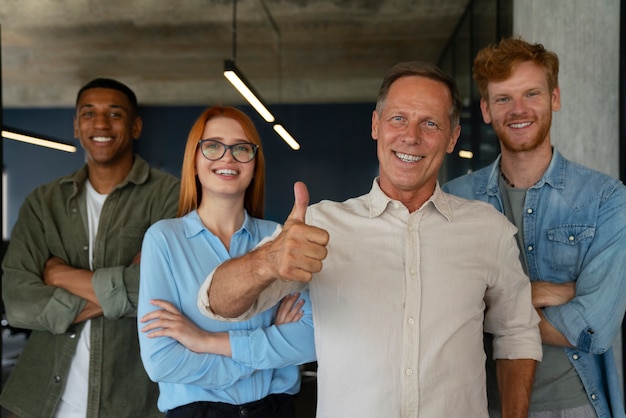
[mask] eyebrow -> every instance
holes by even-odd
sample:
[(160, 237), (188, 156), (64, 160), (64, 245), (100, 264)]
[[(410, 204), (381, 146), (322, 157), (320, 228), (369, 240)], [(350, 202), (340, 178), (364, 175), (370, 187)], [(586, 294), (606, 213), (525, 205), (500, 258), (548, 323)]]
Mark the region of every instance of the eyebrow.
[[(113, 103), (106, 105), (109, 109), (120, 109), (127, 112), (127, 108), (126, 110), (123, 106)], [(92, 103), (86, 103), (79, 106), (78, 109), (79, 110), (86, 108), (92, 108), (96, 107), (96, 105)]]

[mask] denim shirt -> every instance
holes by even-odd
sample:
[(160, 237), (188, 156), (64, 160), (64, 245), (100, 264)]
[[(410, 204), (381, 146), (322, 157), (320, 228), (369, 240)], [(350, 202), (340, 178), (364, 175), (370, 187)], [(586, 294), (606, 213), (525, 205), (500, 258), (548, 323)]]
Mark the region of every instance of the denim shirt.
[[(548, 281), (556, 283), (576, 281), (576, 296), (566, 304), (542, 308), (548, 322), (561, 332), (575, 348), (564, 348), (569, 359), (581, 378), (590, 402), (594, 407), (599, 418), (625, 417), (623, 400), (612, 347), (623, 320), (626, 304), (626, 187), (618, 180), (565, 159), (558, 151), (554, 150), (551, 163), (541, 179), (527, 191), (524, 208), (523, 228), (524, 246), (531, 281)], [(451, 181), (442, 188), (446, 191), (467, 198), (488, 202), (503, 213), (503, 205), (498, 184), (500, 156), (489, 166)]]

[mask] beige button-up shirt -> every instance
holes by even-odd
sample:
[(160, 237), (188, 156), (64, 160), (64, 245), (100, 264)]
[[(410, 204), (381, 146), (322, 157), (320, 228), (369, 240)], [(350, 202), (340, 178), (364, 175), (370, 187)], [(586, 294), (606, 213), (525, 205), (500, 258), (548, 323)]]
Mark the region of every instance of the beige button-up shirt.
[[(318, 399), (317, 418), (332, 418), (349, 416), (370, 417), (488, 417), (485, 387), (485, 355), (483, 347), (483, 331), (495, 334), (494, 354), (496, 358), (541, 360), (542, 353), (537, 314), (532, 306), (530, 282), (521, 269), (515, 237), (516, 228), (488, 204), (465, 200), (442, 192), (438, 185), (433, 195), (419, 210), (410, 213), (404, 205), (387, 197), (375, 181), (369, 194), (340, 203), (323, 201), (308, 208), (307, 223), (326, 229), (329, 233), (328, 255), (323, 268), (309, 284), (312, 302), (318, 363)], [(282, 296), (295, 290), (293, 283), (278, 281), (264, 291), (250, 313), (274, 304)], [(199, 307), (212, 316), (205, 293), (210, 284), (210, 275), (199, 294)]]

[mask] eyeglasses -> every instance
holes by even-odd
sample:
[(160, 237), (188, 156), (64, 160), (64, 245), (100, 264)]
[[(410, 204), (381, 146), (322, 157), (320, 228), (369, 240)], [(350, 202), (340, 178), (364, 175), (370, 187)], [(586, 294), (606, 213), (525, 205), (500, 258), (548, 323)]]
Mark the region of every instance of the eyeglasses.
[(217, 140), (206, 139), (202, 139), (198, 142), (203, 155), (207, 160), (215, 161), (223, 158), (226, 153), (226, 151), (230, 149), (232, 155), (235, 160), (241, 163), (246, 163), (253, 160), (257, 152), (259, 146), (248, 142), (243, 142), (231, 145), (227, 145)]

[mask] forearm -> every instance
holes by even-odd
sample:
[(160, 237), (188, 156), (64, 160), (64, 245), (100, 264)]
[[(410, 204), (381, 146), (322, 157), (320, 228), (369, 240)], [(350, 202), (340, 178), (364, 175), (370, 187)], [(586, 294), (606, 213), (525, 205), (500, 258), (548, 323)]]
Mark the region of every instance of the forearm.
[(505, 359), (498, 359), (496, 362), (498, 387), (500, 394), (502, 408), (501, 412), (503, 418), (527, 418), (536, 365), (536, 361), (529, 359), (517, 359), (513, 360)]
[(71, 293), (84, 299), (94, 305), (99, 307), (99, 302), (91, 283), (93, 272), (88, 270), (74, 269), (72, 273), (61, 276), (59, 280), (54, 285), (54, 286), (65, 289)]
[(560, 284), (548, 282), (532, 282), (532, 299), (533, 305), (541, 319), (539, 326), (541, 335), (542, 343), (548, 345), (564, 347), (573, 347), (562, 333), (547, 321), (542, 308), (552, 306), (557, 306), (565, 304), (574, 298), (576, 290), (575, 282), (562, 283)]
[(43, 278), (46, 285), (63, 289), (96, 305), (100, 305), (92, 286), (92, 282), (93, 272), (89, 270), (71, 266), (64, 260), (58, 257), (52, 257), (46, 262), (43, 274)]
[(549, 306), (556, 306), (564, 304), (568, 302), (574, 298), (576, 290), (575, 286), (575, 282), (560, 283), (555, 283), (543, 281), (531, 282), (532, 294), (532, 303), (535, 308), (541, 308)]
[(259, 260), (257, 251), (253, 251), (245, 256), (225, 262), (215, 270), (208, 292), (208, 298), (211, 309), (216, 315), (232, 318), (238, 317), (247, 311), (255, 302), (262, 291), (274, 281)]
[(547, 345), (563, 347), (568, 347), (573, 348), (574, 346), (569, 342), (565, 336), (547, 321), (543, 313), (542, 309), (537, 309), (537, 313), (540, 315), (541, 321), (539, 325), (542, 342), (543, 344)]
[(92, 303), (88, 301), (82, 311), (78, 314), (73, 323), (80, 323), (97, 317), (102, 316), (103, 312), (101, 307)]

